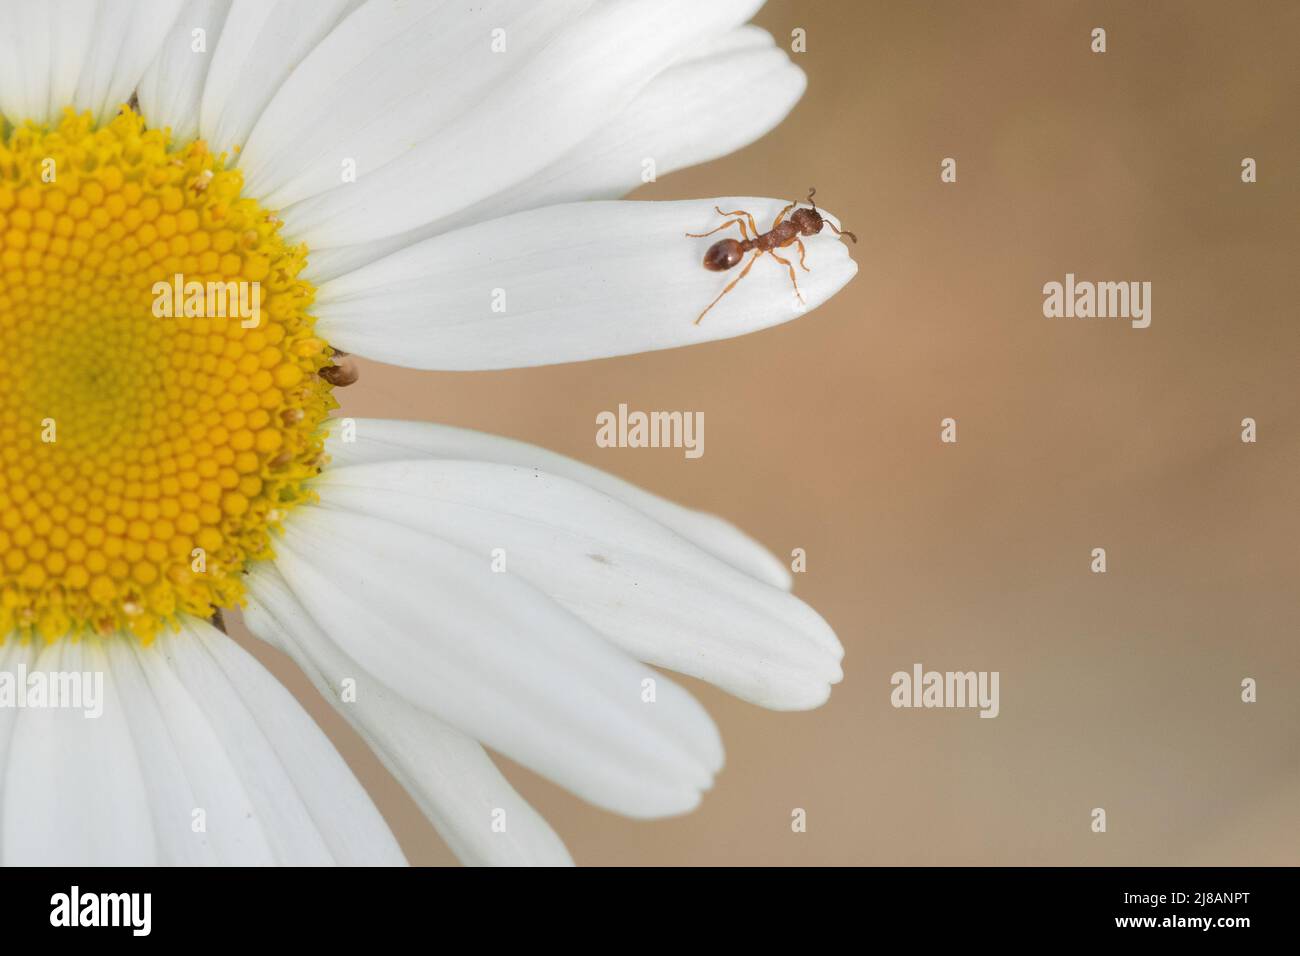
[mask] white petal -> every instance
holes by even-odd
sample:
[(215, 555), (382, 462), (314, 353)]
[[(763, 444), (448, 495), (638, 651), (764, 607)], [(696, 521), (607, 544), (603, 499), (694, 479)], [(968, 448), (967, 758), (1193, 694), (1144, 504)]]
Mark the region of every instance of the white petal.
[[(128, 101), (146, 70), (155, 58), (181, 9), (173, 0), (101, 0), (97, 7), (90, 43), (80, 67), (74, 102), (78, 109), (89, 109), (101, 122), (115, 115), (121, 106)], [(56, 32), (65, 26), (60, 22), (54, 28)]]
[[(331, 861), (347, 864), (402, 864), (402, 855), (380, 815), (339, 754), (299, 704), (250, 654), (203, 622), (192, 621), (186, 633), (168, 638), (175, 673), (207, 716), (248, 788), (281, 861), (293, 859), (313, 829)], [(286, 800), (286, 787), (296, 791), (297, 801)], [(146, 647), (137, 654), (148, 661)]]
[(243, 146), (264, 109), (296, 66), (341, 21), (361, 4), (359, 0), (235, 0), (216, 47), (201, 97), (200, 132), (217, 152)]
[[(30, 671), (38, 648), (30, 643), (24, 643), (15, 635), (8, 635), (0, 645), (0, 674), (12, 674), (17, 672), (20, 667)], [(0, 820), (4, 819), (4, 779), (9, 747), (18, 713), (17, 709), (12, 707), (0, 707)], [(3, 827), (0, 827), (0, 859), (3, 859)]]
[[(199, 125), (199, 104), (204, 82), (225, 20), (230, 10), (231, 0), (188, 0), (168, 35), (164, 38), (157, 57), (141, 81), (137, 90), (142, 113), (151, 127), (170, 127), (174, 140), (183, 142), (197, 137)], [(196, 30), (203, 30), (203, 50), (196, 50)]]
[[(320, 163), (333, 162), (335, 188), (283, 209), (287, 233), (317, 250), (399, 234), (474, 204), (546, 167), (608, 122), (657, 74), (698, 38), (730, 29), (749, 17), (757, 0), (656, 0), (609, 0), (593, 5), (590, 11), (538, 49), (527, 34), (506, 41), (523, 46), (522, 53), (491, 54), (490, 35), (483, 35), (468, 53), (458, 91), (470, 84), (479, 94), (434, 129), (413, 129), (409, 148), (379, 168), (362, 168), (356, 181), (344, 184), (337, 174), (345, 155), (320, 156)], [(308, 109), (318, 90), (301, 91), (282, 108), (291, 113)], [(381, 143), (391, 142), (405, 127), (389, 129), (380, 124), (366, 134)], [(298, 184), (298, 192), (272, 191), (271, 205), (325, 182), (323, 178)], [(487, 69), (497, 80), (484, 87), (473, 84)], [(491, 58), (509, 58), (503, 75)], [(351, 129), (346, 142), (357, 140)], [(251, 155), (259, 129), (250, 142)]]
[(723, 760), (717, 729), (693, 698), (665, 678), (658, 677), (658, 703), (641, 702), (642, 681), (655, 674), (621, 653), (577, 619), (515, 575), (494, 574), (482, 556), (388, 521), (316, 507), (301, 507), (291, 514), (277, 548), (276, 566), (317, 625), (355, 662), (406, 700), (600, 806), (635, 817), (663, 816), (692, 810)]
[[(0, 864), (5, 860), (5, 842), (3, 821), (6, 817), (5, 806), (5, 794), (11, 746), (20, 711), (15, 707), (0, 707)], [(0, 674), (16, 675), (22, 670), (31, 671), (41, 645), (31, 642), (23, 642), (17, 634), (9, 634), (0, 645)]]
[[(184, 865), (217, 864), (269, 865), (275, 860), (269, 837), (219, 737), (200, 707), (181, 683), (160, 647), (143, 656), (134, 641), (116, 640), (106, 646), (85, 648), (103, 670), (114, 697), (112, 706), (124, 716), (146, 796), (144, 803), (151, 811), (155, 861)], [(204, 812), (207, 833), (192, 832), (192, 812), (197, 808)], [(318, 850), (318, 840), (310, 839), (310, 853)]]
[[(566, 847), (542, 817), (515, 791), (478, 743), (405, 701), (361, 668), (315, 624), (273, 565), (259, 564), (248, 575), (250, 597), (244, 618), (251, 631), (290, 655), (327, 699), (343, 714), (412, 796), (462, 862), (468, 865), (571, 865)], [(341, 699), (345, 680), (351, 680), (356, 696), (345, 702)], [(505, 831), (493, 827), (496, 812), (504, 813)]]
[(481, 218), (506, 214), (526, 207), (518, 205), (527, 194), (535, 207), (585, 199), (616, 198), (641, 185), (645, 158), (653, 158), (657, 176), (732, 153), (772, 130), (788, 115), (804, 92), (807, 78), (763, 30), (747, 26), (714, 40), (656, 77), (614, 122), (501, 200), (493, 197)]
[(372, 242), (314, 251), (308, 272), (316, 284), (350, 271), (428, 237), (476, 222), (538, 207), (581, 200), (616, 198), (642, 184), (646, 160), (653, 161), (656, 176), (726, 155), (758, 139), (781, 121), (799, 99), (806, 85), (805, 77), (765, 31), (751, 25), (711, 39), (659, 75), (612, 121), (544, 169), (473, 206), (403, 234)]
[(793, 577), (782, 561), (735, 526), (711, 513), (685, 508), (594, 467), (534, 445), (473, 430), (426, 422), (357, 418), (351, 441), (345, 441), (336, 427), (326, 443), (334, 467), (397, 460), (452, 459), (516, 465), (571, 479), (635, 508), (721, 560), (770, 585), (789, 591)]
[(85, 641), (74, 644), (67, 638), (41, 648), (32, 666), (43, 673), (76, 672), (104, 673), (102, 715), (94, 719), (73, 708), (26, 708), (18, 711), (3, 772), (4, 791), (0, 841), (4, 865), (150, 865), (159, 862), (154, 836), (154, 819), (140, 762), (132, 738), (126, 708), (131, 704), (116, 691), (101, 644)]
[(90, 46), (95, 24), (96, 0), (25, 0), (0, 4), (0, 112), (16, 123), (26, 119), (47, 122), (64, 106), (72, 103), (82, 62)]
[[(146, 648), (132, 638), (61, 640), (42, 651), (34, 666), (44, 671), (87, 671), (104, 675), (102, 716), (88, 719), (81, 710), (58, 708), (20, 710), (4, 765), (0, 851), (5, 863), (92, 865), (155, 863), (401, 864), (404, 860), (378, 812), (326, 738), (286, 691), (248, 654), (206, 623), (191, 620), (178, 635), (162, 635)], [(194, 810), (204, 810), (206, 832), (193, 832)]]
[(795, 297), (788, 268), (768, 255), (747, 258), (754, 268), (698, 323), (696, 318), (748, 265), (718, 274), (702, 267), (703, 252), (717, 239), (740, 236), (735, 226), (705, 238), (686, 238), (685, 233), (704, 233), (728, 220), (713, 209), (751, 211), (760, 229), (768, 229), (785, 203), (776, 199), (731, 197), (677, 202), (592, 202), (532, 210), (436, 236), (320, 286), (316, 302), (320, 333), (338, 348), (394, 364), (425, 369), (462, 370), (524, 367), (637, 353), (737, 336), (789, 321), (827, 300), (852, 278), (857, 269), (845, 245), (829, 228), (805, 240), (808, 272), (799, 268), (797, 248), (781, 250), (794, 269), (804, 302)]
[[(364, 180), (442, 127), (452, 124), (468, 105), (480, 102), (503, 78), (550, 43), (589, 4), (589, 0), (550, 0), (546, 3), (494, 0), (474, 7), (449, 10), (449, 4), (369, 2), (346, 19), (305, 56), (267, 106), (249, 137), (240, 159), (247, 191), (267, 206), (282, 207), (343, 185), (342, 162), (352, 160), (358, 177)], [(493, 29), (505, 30), (510, 53), (496, 54), (491, 48)]]
[(841, 676), (842, 648), (825, 621), (798, 598), (733, 569), (629, 506), (577, 482), (525, 467), (462, 461), (401, 461), (328, 469), (316, 485), (321, 507), (385, 518), (455, 544), (484, 567), (503, 553), (507, 576), (524, 579), (638, 659), (700, 677), (759, 705), (780, 709), (805, 709), (822, 705)]

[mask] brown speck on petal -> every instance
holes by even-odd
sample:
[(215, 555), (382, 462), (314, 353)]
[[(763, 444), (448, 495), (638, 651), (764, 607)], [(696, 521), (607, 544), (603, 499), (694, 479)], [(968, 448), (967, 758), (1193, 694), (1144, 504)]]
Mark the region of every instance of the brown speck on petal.
[(320, 377), (336, 387), (344, 387), (352, 384), (359, 379), (359, 371), (353, 363), (348, 362), (342, 364), (325, 366), (319, 372)]

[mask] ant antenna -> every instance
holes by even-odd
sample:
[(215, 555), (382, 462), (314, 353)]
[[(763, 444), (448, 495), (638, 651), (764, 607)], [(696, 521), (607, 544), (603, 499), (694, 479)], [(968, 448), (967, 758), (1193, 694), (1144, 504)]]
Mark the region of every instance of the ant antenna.
[(837, 236), (847, 236), (856, 244), (858, 240), (856, 236), (853, 232), (847, 230), (843, 230), (827, 219), (824, 223), (833, 230)]
[[(856, 244), (858, 240), (855, 234), (849, 231), (841, 229), (826, 219), (826, 224), (835, 232), (837, 236), (847, 236)], [(806, 202), (816, 211), (816, 207), (813, 198), (816, 191), (814, 187), (810, 187), (809, 193)]]

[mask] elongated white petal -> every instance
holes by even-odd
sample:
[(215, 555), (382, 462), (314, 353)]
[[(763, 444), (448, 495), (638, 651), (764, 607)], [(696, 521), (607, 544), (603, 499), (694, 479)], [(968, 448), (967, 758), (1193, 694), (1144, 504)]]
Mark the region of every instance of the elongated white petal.
[(204, 622), (190, 620), (179, 635), (163, 635), (147, 648), (127, 637), (56, 642), (42, 651), (33, 666), (40, 670), (100, 674), (103, 680), (102, 715), (92, 718), (70, 707), (19, 710), (4, 763), (0, 854), (4, 862), (82, 865), (181, 863), (400, 864), (404, 860), (385, 824), (341, 758), (298, 704), (252, 657)]
[[(214, 727), (160, 651), (142, 657), (127, 641), (117, 640), (106, 646), (88, 647), (84, 653), (102, 668), (114, 694), (113, 708), (125, 718), (130, 741), (123, 749), (133, 751), (136, 770), (143, 784), (153, 838), (142, 842), (142, 849), (153, 849), (155, 860), (187, 865), (220, 864), (270, 865), (275, 861), (271, 838)], [(201, 810), (203, 831), (194, 833), (193, 811)], [(313, 833), (307, 841), (312, 859), (320, 850)]]
[(163, 40), (158, 55), (142, 79), (137, 90), (142, 114), (152, 127), (169, 127), (176, 142), (193, 139), (198, 133), (199, 106), (204, 84), (219, 38), (222, 27), (231, 7), (231, 0), (187, 0), (171, 30)]
[(315, 251), (308, 272), (316, 283), (341, 275), (429, 237), (476, 222), (538, 207), (582, 200), (616, 198), (641, 185), (649, 172), (657, 177), (728, 154), (758, 139), (785, 118), (807, 85), (804, 75), (761, 28), (745, 26), (708, 40), (658, 76), (611, 121), (546, 168), (473, 206), (403, 234), (371, 242)]
[[(316, 302), (320, 332), (336, 347), (390, 363), (424, 369), (465, 370), (536, 366), (651, 351), (737, 336), (789, 321), (821, 304), (842, 288), (857, 271), (844, 242), (828, 228), (805, 240), (807, 272), (799, 268), (797, 247), (781, 251), (791, 266), (780, 265), (772, 256), (748, 253), (749, 273), (740, 279), (745, 263), (723, 274), (702, 268), (703, 252), (719, 238), (741, 236), (735, 225), (707, 238), (686, 238), (685, 233), (703, 233), (729, 220), (713, 210), (749, 210), (764, 230), (784, 205), (779, 199), (729, 198), (675, 202), (597, 202), (548, 207), (512, 215), (431, 238), (320, 286)], [(697, 324), (697, 316), (734, 280), (738, 284)], [(802, 303), (794, 294), (789, 268), (795, 270)]]
[[(494, 574), (482, 556), (404, 526), (368, 516), (304, 506), (294, 511), (277, 546), (276, 566), (313, 619), (344, 653), (407, 701), (599, 805), (637, 818), (669, 815), (692, 810), (722, 762), (721, 743), (713, 723), (689, 694), (625, 655), (517, 575)], [(657, 679), (657, 702), (642, 702), (642, 681)]]
[[(533, 207), (588, 199), (617, 198), (642, 184), (647, 171), (659, 176), (732, 153), (772, 130), (788, 115), (804, 92), (807, 78), (765, 31), (749, 25), (715, 39), (657, 76), (608, 126), (515, 189), (489, 200), (481, 219), (521, 210), (526, 196)], [(647, 170), (646, 159), (653, 161), (653, 170)]]
[(236, 0), (222, 30), (203, 89), (200, 107), (200, 132), (215, 151), (230, 151), (243, 146), (262, 112), (295, 67), (341, 21), (358, 7), (363, 0)]
[[(22, 670), (30, 670), (38, 649), (34, 644), (22, 642), (17, 635), (9, 635), (0, 644), (0, 674), (14, 674)], [(4, 779), (9, 747), (18, 712), (15, 707), (0, 707), (0, 820), (4, 819)], [(0, 859), (3, 859), (3, 827), (0, 827)]]
[[(6, 818), (5, 803), (6, 782), (8, 775), (9, 757), (14, 730), (17, 724), (20, 711), (14, 706), (0, 707), (0, 863), (5, 860), (5, 839), (3, 822)], [(24, 642), (16, 633), (5, 637), (4, 642), (0, 644), (0, 675), (14, 675), (12, 679), (17, 680), (16, 675), (32, 670), (38, 653), (43, 645), (39, 642)]]
[(433, 459), (478, 461), (522, 466), (571, 479), (635, 508), (721, 560), (770, 585), (789, 591), (793, 577), (783, 562), (731, 523), (706, 512), (685, 508), (594, 467), (537, 446), (468, 429), (426, 422), (354, 418), (355, 428), (344, 441), (341, 429), (335, 427), (326, 443), (334, 467), (387, 461)]
[[(359, 666), (320, 629), (271, 564), (255, 566), (248, 578), (250, 598), (244, 620), (255, 634), (289, 654), (313, 682), (319, 691), (343, 714), (415, 800), (462, 862), (468, 865), (570, 865), (572, 860), (560, 839), (536, 811), (512, 787), (479, 744), (404, 700)], [(344, 701), (344, 681), (350, 681), (353, 695)]]
[[(444, 1), (401, 4), (374, 2), (362, 5), (307, 54), (275, 95), (254, 127), (239, 161), (248, 191), (268, 206), (283, 207), (344, 185), (344, 163), (351, 163), (357, 179), (364, 180), (465, 113), (469, 104), (478, 104), (502, 80), (552, 42), (589, 4), (591, 0), (553, 0), (541, 4), (516, 0), (495, 0), (469, 7)], [(493, 51), (493, 30), (502, 30), (507, 52)], [(487, 154), (476, 147), (477, 162)]]
[(385, 518), (452, 542), (484, 566), (503, 561), (506, 574), (524, 579), (638, 659), (708, 680), (747, 700), (776, 709), (804, 709), (821, 705), (841, 675), (842, 648), (822, 618), (797, 598), (733, 569), (633, 508), (577, 482), (529, 468), (488, 463), (444, 460), (391, 462), (329, 469), (317, 486), (322, 507)]
[(3, 772), (4, 792), (0, 842), (4, 865), (144, 865), (158, 862), (153, 813), (142, 767), (133, 742), (126, 708), (131, 704), (108, 677), (108, 664), (101, 644), (63, 640), (43, 647), (32, 666), (44, 674), (67, 672), (104, 674), (102, 716), (89, 719), (81, 709), (29, 707), (18, 711)]
[[(173, 0), (99, 0), (91, 41), (80, 70), (74, 102), (77, 109), (89, 109), (101, 121), (114, 115), (129, 98), (158, 52), (180, 11), (180, 5)], [(55, 24), (56, 31), (63, 28), (63, 23)]]
[(25, 0), (0, 5), (0, 112), (16, 123), (28, 119), (46, 123), (64, 106), (72, 103), (82, 63), (89, 49), (95, 24), (96, 0)]
[[(335, 177), (335, 187), (282, 210), (287, 232), (317, 250), (395, 235), (463, 209), (542, 170), (615, 117), (649, 81), (701, 38), (731, 29), (752, 15), (757, 0), (656, 0), (605, 0), (539, 47), (528, 36), (506, 34), (507, 53), (492, 54), (490, 32), (478, 38), (462, 61), (464, 74), (454, 88), (482, 92), (424, 135), (408, 138), (409, 148), (377, 168), (360, 168), (355, 183)], [(255, 174), (251, 181), (271, 184), (268, 200), (273, 205), (323, 185), (327, 159), (337, 172), (346, 155), (319, 156), (320, 170), (310, 182), (299, 180), (293, 192)], [(309, 108), (305, 90), (291, 102), (288, 84), (267, 112)], [(376, 124), (366, 140), (394, 144), (399, 131)], [(259, 127), (250, 139), (249, 158), (258, 145)], [(473, 83), (488, 70), (492, 80), (482, 87)], [(552, 8), (550, 4), (520, 4), (520, 8)], [(501, 57), (510, 58), (503, 73), (499, 65)], [(327, 143), (339, 139), (320, 130)], [(339, 34), (348, 28), (355, 16), (339, 28)]]
[[(186, 633), (169, 638), (175, 673), (210, 721), (237, 770), (247, 782), (279, 861), (301, 856), (313, 834), (325, 852), (322, 861), (350, 864), (400, 864), (404, 860), (380, 815), (341, 757), (298, 703), (254, 658), (204, 622), (191, 621)], [(297, 794), (296, 802), (285, 801), (287, 788)], [(138, 651), (143, 659), (149, 648)]]

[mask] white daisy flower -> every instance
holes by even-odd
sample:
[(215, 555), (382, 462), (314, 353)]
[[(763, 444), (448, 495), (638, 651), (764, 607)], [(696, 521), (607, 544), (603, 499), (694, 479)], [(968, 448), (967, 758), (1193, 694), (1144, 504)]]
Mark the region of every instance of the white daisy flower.
[[(7, 863), (403, 863), (401, 851), (362, 787), (294, 698), (208, 620), (216, 608), (244, 605), (250, 630), (290, 655), (366, 739), (466, 864), (567, 864), (564, 844), (494, 767), (488, 746), (604, 808), (644, 819), (692, 810), (724, 762), (718, 730), (692, 697), (650, 665), (696, 676), (765, 708), (816, 708), (840, 678), (841, 647), (825, 621), (793, 595), (784, 564), (722, 519), (687, 510), (585, 465), (525, 444), (434, 424), (359, 419), (348, 435), (331, 426), (339, 351), (423, 369), (499, 369), (622, 355), (740, 335), (789, 320), (834, 295), (857, 269), (832, 230), (808, 235), (797, 309), (785, 267), (763, 261), (698, 323), (694, 319), (734, 276), (701, 269), (702, 234), (724, 222), (715, 210), (748, 210), (765, 229), (787, 202), (750, 196), (663, 203), (611, 201), (639, 184), (648, 158), (661, 174), (720, 156), (758, 138), (780, 121), (803, 92), (804, 76), (750, 19), (758, 0), (557, 0), (462, 4), (384, 0), (4, 0), (0, 15), (0, 339), (7, 362), (0, 395), (0, 677), (0, 824), (0, 859)], [(18, 674), (103, 675), (102, 715), (12, 700)], [(211, 315), (212, 289), (247, 289), (262, 296), (253, 323)]]

